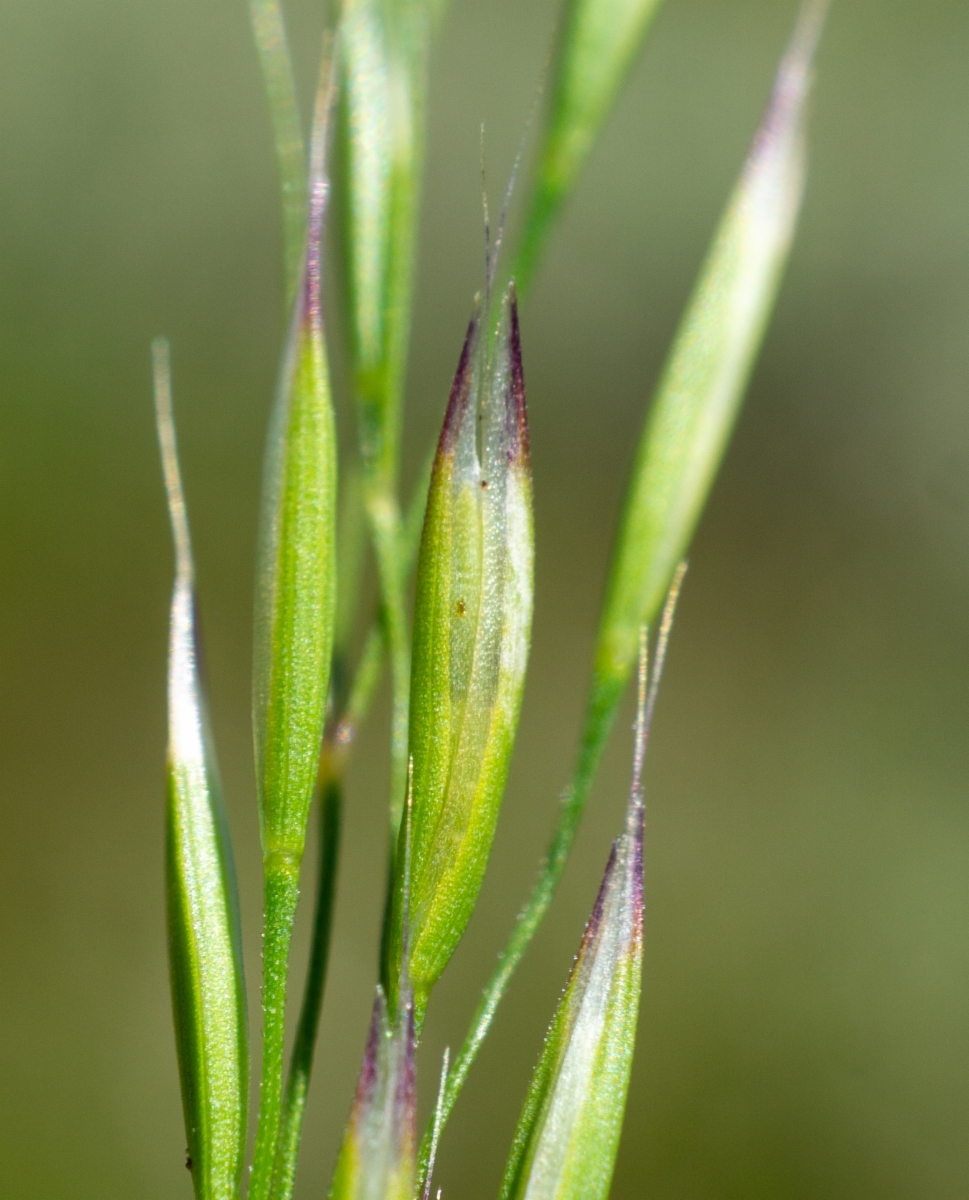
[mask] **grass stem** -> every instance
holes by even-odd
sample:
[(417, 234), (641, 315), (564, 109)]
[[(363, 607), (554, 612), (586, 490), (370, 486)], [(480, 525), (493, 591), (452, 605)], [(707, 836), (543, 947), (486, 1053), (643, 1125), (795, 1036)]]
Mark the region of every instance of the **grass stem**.
[(266, 859), (264, 881), (263, 1002), (263, 1050), (258, 1123), (248, 1196), (250, 1200), (268, 1200), (271, 1192), (276, 1151), (281, 1122), (285, 1033), (284, 1029), (289, 955), (299, 891), (299, 868), (289, 855), (273, 854)]
[(317, 890), (311, 953), (301, 1011), (291, 1058), (285, 1094), (271, 1190), (271, 1200), (289, 1200), (293, 1193), (299, 1145), (324, 992), (330, 944), (339, 849), (342, 802), (341, 770), (330, 753), (325, 750), (321, 760), (320, 784), (318, 789), (319, 839)]

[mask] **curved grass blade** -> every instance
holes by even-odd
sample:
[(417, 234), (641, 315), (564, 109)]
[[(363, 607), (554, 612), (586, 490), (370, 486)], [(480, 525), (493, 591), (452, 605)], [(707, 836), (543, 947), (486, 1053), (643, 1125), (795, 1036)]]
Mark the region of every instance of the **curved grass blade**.
[[(393, 981), (400, 973), (405, 937), (405, 854), (410, 850), (409, 901), (409, 968), (419, 1032), (429, 992), (452, 955), (476, 903), (497, 824), (518, 719), (530, 639), (533, 587), (533, 541), (530, 461), (516, 300), (512, 286), (504, 302), (498, 335), (490, 351), (480, 333), (480, 316), (473, 317), (452, 389), (431, 480), (417, 573), (410, 751), (413, 763), (412, 848), (399, 841), (384, 980)], [(396, 990), (387, 983), (391, 1012), (395, 1010)], [(481, 421), (481, 454), (476, 445)]]
[(312, 163), (306, 260), (268, 439), (256, 605), (254, 668), (254, 725), (261, 834), (264, 864), (263, 1055), (259, 1118), (250, 1189), (251, 1200), (265, 1200), (269, 1193), (281, 1115), (284, 1027), (288, 956), (298, 895), (300, 867), (323, 734), (334, 633), (336, 572), (335, 567), (336, 444), (321, 312), (321, 244), (326, 195), (325, 134), (332, 97), (330, 58), (325, 58), (317, 104)]
[(549, 233), (575, 183), (596, 138), (612, 106), (661, 0), (567, 0), (558, 47), (552, 95), (532, 191), (528, 204), (521, 245), (516, 264), (515, 275), (521, 295), (527, 294)]
[(616, 843), (564, 995), (546, 1037), (545, 1048), (535, 1072), (514, 1141), (501, 1192), (501, 1200), (606, 1200), (619, 1141), (634, 1046), (639, 1005), (642, 956), (642, 806), (632, 810), (625, 833)]
[[(331, 735), (326, 738), (320, 760), (318, 786), (320, 813), (320, 838), (316, 905), (310, 961), (288, 1080), (272, 1192), (273, 1200), (284, 1200), (292, 1195), (300, 1136), (323, 997), (331, 931), (342, 808), (342, 781), (348, 751), (360, 723), (364, 718), (379, 680), (386, 645), (379, 612), (364, 644), (343, 711)], [(431, 469), (429, 460), (416, 482), (405, 520), (403, 548), (405, 574), (409, 575), (417, 552)]]
[(598, 763), (634, 662), (638, 627), (651, 621), (679, 557), (688, 545), (727, 442), (780, 279), (796, 221), (804, 178), (803, 126), (811, 79), (811, 65), (827, 6), (826, 0), (810, 0), (804, 5), (763, 119), (683, 320), (646, 424), (629, 490), (599, 635), (585, 726), (572, 781), (562, 800), (557, 825), (534, 887), (481, 1000), (449, 1078), (444, 1114), (449, 1114), (511, 978), (547, 910), (567, 860)]
[(307, 222), (307, 160), (291, 59), (280, 0), (250, 0), (250, 13), (254, 37), (260, 60), (273, 130), (282, 205), (284, 256), (287, 308), (292, 305), (302, 275)]
[(168, 680), (169, 735), (166, 822), (166, 886), (172, 994), (189, 1159), (197, 1200), (232, 1200), (239, 1195), (245, 1153), (248, 1086), (248, 1035), (235, 870), (201, 675), (199, 637), (196, 623), (194, 570), (187, 517), (179, 471), (171, 402), (168, 343), (159, 338), (153, 345), (156, 415), (176, 556), (176, 575), (171, 610)]

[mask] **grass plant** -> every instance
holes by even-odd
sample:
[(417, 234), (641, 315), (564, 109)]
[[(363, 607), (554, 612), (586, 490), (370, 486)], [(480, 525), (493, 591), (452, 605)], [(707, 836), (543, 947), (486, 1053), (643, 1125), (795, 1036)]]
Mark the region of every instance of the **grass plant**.
[[(583, 731), (546, 855), (462, 1046), (444, 1063), (432, 1125), (417, 1136), (415, 1054), (428, 1004), (477, 902), (501, 808), (527, 668), (532, 616), (534, 542), (522, 309), (549, 238), (659, 5), (659, 0), (565, 0), (550, 69), (547, 112), (524, 195), (522, 233), (503, 255), (504, 207), (471, 316), (432, 464), (405, 507), (399, 495), (400, 455), (429, 76), (443, 0), (346, 0), (325, 38), (312, 129), (303, 132), (280, 0), (250, 0), (272, 119), (279, 170), (289, 328), (267, 442), (255, 604), (253, 716), (264, 886), (260, 1089), (251, 1169), (244, 1172), (249, 1084), (248, 1028), (234, 871), (199, 663), (192, 554), (178, 470), (167, 345), (155, 344), (155, 403), (176, 552), (169, 672), (168, 898), (173, 1002), (192, 1178), (197, 1200), (290, 1200), (324, 990), (335, 891), (345, 767), (386, 661), (392, 690), (385, 915), (370, 1036), (330, 1194), (333, 1200), (402, 1200), (431, 1195), (435, 1149), (507, 986), (554, 897), (621, 699), (640, 663), (640, 698), (631, 801), (567, 986), (538, 1059), (502, 1184), (501, 1200), (595, 1200), (607, 1196), (619, 1140), (634, 1044), (642, 964), (643, 755), (687, 550), (730, 436), (791, 244), (804, 183), (804, 126), (813, 59), (825, 14), (824, 0), (805, 0), (764, 117), (727, 205), (646, 415), (605, 587)], [(322, 267), (323, 247), (333, 242), (343, 259), (342, 321), (350, 333), (350, 395), (336, 398), (355, 410), (358, 455), (338, 470)], [(289, 958), (313, 802), (322, 822), (311, 959), (288, 1071), (285, 1062)], [(356, 528), (366, 526), (380, 590), (375, 614), (362, 606)], [(331, 239), (323, 236), (332, 180), (342, 221)], [(658, 619), (666, 597), (650, 676), (647, 631)]]

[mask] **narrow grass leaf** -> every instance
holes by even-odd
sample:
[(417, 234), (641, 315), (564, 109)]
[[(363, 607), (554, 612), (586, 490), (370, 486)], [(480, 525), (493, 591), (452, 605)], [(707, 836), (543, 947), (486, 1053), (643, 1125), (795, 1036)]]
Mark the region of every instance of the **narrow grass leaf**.
[(523, 296), (528, 289), (552, 225), (573, 188), (597, 136), (609, 112), (661, 0), (565, 0), (550, 106), (525, 222), (523, 237), (515, 273)]
[[(293, 1192), (300, 1139), (323, 997), (332, 921), (342, 806), (343, 776), (349, 750), (358, 727), (367, 711), (380, 675), (386, 643), (379, 613), (367, 636), (344, 705), (325, 740), (320, 762), (317, 792), (320, 815), (319, 853), (316, 902), (311, 953), (303, 1000), (286, 1089), (271, 1194), (272, 1200), (289, 1200)], [(429, 461), (417, 482), (407, 516), (403, 552), (408, 576), (418, 547), (431, 467)]]
[(307, 165), (304, 141), (291, 59), (280, 0), (250, 0), (250, 13), (254, 37), (260, 60), (273, 130), (282, 205), (285, 277), (287, 305), (292, 305), (302, 274), (305, 249), (307, 206)]
[(172, 995), (188, 1149), (197, 1200), (231, 1200), (239, 1195), (245, 1153), (248, 1086), (248, 1037), (235, 870), (202, 679), (200, 642), (196, 619), (194, 570), (187, 517), (178, 465), (171, 401), (167, 343), (159, 339), (153, 346), (157, 421), (176, 555), (176, 575), (171, 608), (168, 680), (169, 741), (166, 822), (166, 885)]
[(327, 185), (325, 170), (325, 131), (331, 99), (330, 72), (325, 63), (317, 104), (312, 161), (306, 258), (268, 439), (257, 585), (254, 663), (254, 724), (265, 887), (263, 962), (263, 1061), (259, 1119), (250, 1194), (256, 1200), (268, 1196), (280, 1118), (287, 963), (309, 812), (315, 785), (325, 717), (334, 634), (335, 588), (336, 439), (321, 315), (321, 244)]
[[(477, 899), (497, 823), (516, 729), (529, 647), (533, 593), (533, 533), (529, 447), (516, 301), (513, 286), (506, 295), (495, 345), (488, 351), (477, 313), (471, 323), (454, 382), (431, 479), (417, 573), (410, 751), (413, 762), (413, 822), (410, 885), (410, 968), (419, 1030), (427, 997), (459, 941)], [(405, 852), (403, 837), (399, 840), (386, 979), (398, 976), (403, 949)], [(481, 453), (477, 444), (480, 415)]]
[(423, 153), (427, 60), (434, 6), (426, 0), (345, 0), (340, 29), (344, 82), (343, 150), (345, 162), (345, 245), (348, 261), (349, 303), (363, 463), (384, 477), (395, 477), (401, 394), (409, 330), (417, 214)]
[(335, 510), (336, 452), (334, 422), (320, 304), (321, 234), (327, 187), (319, 145), (312, 187), (310, 235), (303, 279), (295, 308), (267, 444), (256, 600), (254, 723), (263, 853), (300, 860), (321, 742), (333, 641), (336, 585), (335, 556)]
[(593, 684), (592, 723), (610, 722), (635, 663), (639, 628), (656, 614), (676, 565), (688, 546), (726, 448), (766, 326), (790, 247), (802, 196), (805, 172), (804, 115), (811, 79), (811, 63), (826, 5), (813, 0), (804, 6), (791, 45), (781, 65), (769, 105), (716, 235), (671, 351), (641, 437), (618, 536), (598, 638)]

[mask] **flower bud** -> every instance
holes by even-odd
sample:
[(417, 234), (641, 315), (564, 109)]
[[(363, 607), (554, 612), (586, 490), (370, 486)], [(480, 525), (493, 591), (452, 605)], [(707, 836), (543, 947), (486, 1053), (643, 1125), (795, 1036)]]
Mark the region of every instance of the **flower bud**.
[(414, 1200), (416, 1173), (416, 1127), (413, 1007), (408, 998), (399, 1008), (397, 1018), (391, 1023), (383, 990), (378, 987), (364, 1062), (330, 1193), (330, 1200)]
[(322, 320), (321, 295), (323, 222), (329, 185), (325, 170), (326, 127), (330, 101), (330, 72), (325, 67), (318, 97), (310, 175), (309, 219), (302, 278), (293, 311), (285, 357), (267, 440), (257, 574), (254, 652), (253, 713), (260, 822), (264, 860), (298, 875), (316, 777), (328, 692), (334, 630), (336, 587), (336, 437)]
[[(529, 449), (516, 300), (512, 284), (507, 294), (493, 347), (485, 346), (478, 312), (471, 321), (452, 390), (432, 474), (418, 565), (409, 749), (413, 765), (410, 897), (410, 970), (419, 1028), (427, 996), (457, 945), (476, 902), (495, 831), (517, 725), (529, 646), (533, 593), (533, 530)], [(404, 840), (400, 837), (384, 978), (392, 981), (399, 976), (403, 940)]]
[(256, 592), (253, 679), (253, 718), (264, 879), (263, 1030), (259, 1115), (248, 1194), (250, 1200), (270, 1200), (281, 1117), (285, 1019), (289, 952), (299, 892), (299, 874), (318, 769), (328, 695), (334, 633), (336, 586), (335, 525), (336, 495), (336, 439), (322, 319), (322, 247), (328, 180), (326, 172), (326, 137), (334, 90), (332, 56), (325, 53), (316, 105), (309, 175), (308, 220), (303, 271), (295, 301), (287, 347), (267, 441)]
[(635, 1040), (641, 985), (643, 907), (643, 809), (641, 796), (634, 792), (628, 811), (626, 829), (615, 844), (570, 979), (551, 1026), (527, 1096), (503, 1182), (500, 1200), (604, 1200), (608, 1195), (622, 1125)]

